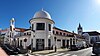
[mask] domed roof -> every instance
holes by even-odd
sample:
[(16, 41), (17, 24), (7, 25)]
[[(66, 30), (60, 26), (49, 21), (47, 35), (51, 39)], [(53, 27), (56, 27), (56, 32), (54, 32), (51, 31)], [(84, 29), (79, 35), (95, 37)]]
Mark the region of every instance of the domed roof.
[(84, 38), (89, 40), (89, 38), (90, 38), (88, 33), (84, 33), (83, 36)]
[(42, 10), (35, 13), (33, 18), (44, 18), (51, 19), (51, 18), (50, 14), (46, 11), (42, 9)]
[(84, 33), (83, 36), (88, 37), (90, 35), (88, 33)]

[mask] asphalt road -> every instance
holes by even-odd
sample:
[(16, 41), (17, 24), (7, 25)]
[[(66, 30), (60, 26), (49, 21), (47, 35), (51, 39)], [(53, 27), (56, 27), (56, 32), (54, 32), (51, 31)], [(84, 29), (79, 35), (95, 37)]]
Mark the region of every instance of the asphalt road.
[[(29, 53), (29, 56), (97, 56), (93, 54), (92, 53), (92, 47), (88, 48), (82, 49), (81, 50), (71, 51), (66, 51), (53, 53), (45, 54), (46, 55), (41, 54), (37, 54), (31, 55)], [(18, 56), (26, 56), (24, 55), (18, 54), (20, 55)]]
[(92, 47), (83, 49), (74, 51), (69, 51), (65, 52), (67, 51), (55, 53), (44, 55), (47, 56), (97, 56), (93, 54), (92, 51)]
[(73, 56), (73, 55), (76, 56), (74, 55), (79, 56), (94, 56), (96, 55), (92, 54), (92, 47), (84, 49), (83, 49), (75, 51), (74, 51), (62, 52), (68, 54), (69, 54)]

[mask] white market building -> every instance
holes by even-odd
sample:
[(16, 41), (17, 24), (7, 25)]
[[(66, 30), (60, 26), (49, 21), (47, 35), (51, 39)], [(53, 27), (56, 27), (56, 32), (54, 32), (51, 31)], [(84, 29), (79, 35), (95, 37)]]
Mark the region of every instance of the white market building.
[[(39, 50), (50, 49), (54, 49), (55, 45), (57, 48), (67, 48), (65, 47), (69, 48), (70, 46), (71, 45), (76, 44), (76, 43), (79, 39), (80, 41), (83, 40), (81, 36), (77, 34), (64, 30), (60, 29), (56, 27), (54, 27), (55, 22), (53, 21), (49, 13), (44, 10), (41, 10), (35, 13), (33, 18), (30, 20), (29, 20), (31, 27), (30, 29), (24, 29), (18, 28), (14, 28), (14, 23), (13, 25), (14, 19), (12, 23), (11, 21), (10, 30), (11, 30), (6, 38), (8, 38), (8, 40), (5, 40), (5, 43), (9, 43), (11, 45), (15, 45), (17, 47), (28, 48), (26, 47), (32, 46), (30, 47), (34, 50)], [(16, 35), (13, 34), (17, 33), (16, 34)]]

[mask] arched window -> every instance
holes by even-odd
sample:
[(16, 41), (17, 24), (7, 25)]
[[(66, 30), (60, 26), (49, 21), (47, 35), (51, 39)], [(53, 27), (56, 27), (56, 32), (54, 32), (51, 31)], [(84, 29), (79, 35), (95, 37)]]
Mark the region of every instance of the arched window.
[(62, 35), (62, 32), (60, 32), (60, 35)]
[(49, 30), (50, 32), (51, 30), (51, 24), (48, 24)]
[(65, 36), (65, 33), (63, 33), (63, 36)]
[(57, 36), (58, 35), (58, 31), (56, 31)]
[(55, 34), (55, 31), (53, 31), (53, 34)]

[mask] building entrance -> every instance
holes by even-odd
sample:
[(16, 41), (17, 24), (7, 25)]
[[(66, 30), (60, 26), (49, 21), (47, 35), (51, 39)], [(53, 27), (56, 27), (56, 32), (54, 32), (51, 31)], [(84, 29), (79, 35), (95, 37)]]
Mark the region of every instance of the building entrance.
[(69, 48), (69, 40), (67, 40), (67, 48)]
[(51, 39), (48, 39), (48, 49), (51, 49)]
[(65, 40), (62, 40), (62, 47), (66, 48), (65, 47)]
[(44, 39), (36, 39), (36, 50), (44, 50)]

